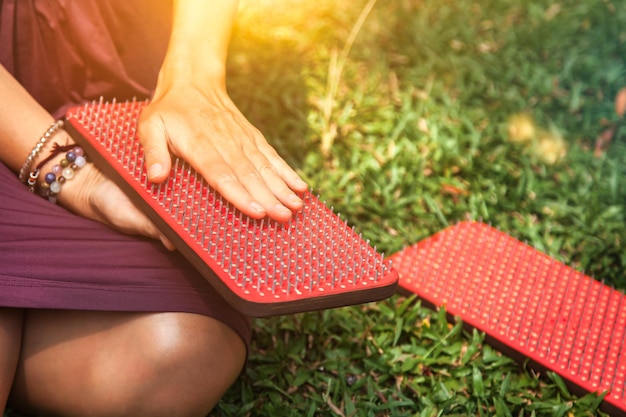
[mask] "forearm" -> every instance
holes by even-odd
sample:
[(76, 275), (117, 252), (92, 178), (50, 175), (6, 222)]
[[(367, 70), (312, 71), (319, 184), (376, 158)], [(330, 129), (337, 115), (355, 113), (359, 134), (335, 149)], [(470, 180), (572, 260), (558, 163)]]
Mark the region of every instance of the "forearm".
[(225, 71), (226, 59), (231, 31), (237, 11), (238, 0), (175, 0), (173, 26), (167, 52), (161, 70), (159, 78), (159, 86), (170, 86), (178, 84), (201, 84), (200, 87), (217, 85), (224, 86), (225, 82)]
[[(4, 67), (0, 66), (0, 91), (2, 91), (2, 100), (0, 100), (0, 158), (4, 164), (14, 171), (17, 175), (39, 139), (47, 130), (55, 119), (20, 85)], [(59, 194), (59, 203), (75, 211), (79, 211), (88, 215), (90, 208), (86, 200), (87, 196), (81, 193), (81, 189), (88, 181), (86, 174), (82, 173), (63, 186), (63, 192)], [(41, 150), (32, 161), (27, 173), (32, 171), (49, 156), (55, 142), (60, 145), (71, 144), (75, 142), (64, 129), (59, 129), (48, 140)], [(47, 173), (64, 155), (59, 156), (45, 163), (41, 168), (42, 173)], [(92, 167), (88, 166), (80, 169), (84, 171), (91, 171)], [(43, 182), (41, 174), (38, 181)]]
[[(28, 155), (36, 144), (38, 140), (54, 120), (52, 116), (30, 96), (30, 95), (12, 76), (4, 67), (0, 66), (0, 89), (2, 97), (0, 101), (0, 158), (4, 164), (17, 173), (22, 166)], [(64, 143), (70, 138), (63, 130), (55, 135), (54, 139)]]

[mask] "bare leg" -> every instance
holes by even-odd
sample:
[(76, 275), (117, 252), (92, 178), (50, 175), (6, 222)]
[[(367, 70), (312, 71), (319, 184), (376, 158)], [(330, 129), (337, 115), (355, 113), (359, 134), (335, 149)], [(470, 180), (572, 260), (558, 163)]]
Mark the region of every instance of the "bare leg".
[(240, 373), (245, 359), (245, 346), (236, 333), (219, 321), (200, 315), (184, 313), (163, 313), (153, 314), (30, 310), (25, 316), (22, 353), (9, 403), (16, 408), (27, 411), (67, 416), (202, 416), (209, 412)]
[(0, 415), (4, 412), (8, 396), (13, 382), (20, 351), (22, 335), (23, 311), (18, 309), (0, 308), (0, 404)]

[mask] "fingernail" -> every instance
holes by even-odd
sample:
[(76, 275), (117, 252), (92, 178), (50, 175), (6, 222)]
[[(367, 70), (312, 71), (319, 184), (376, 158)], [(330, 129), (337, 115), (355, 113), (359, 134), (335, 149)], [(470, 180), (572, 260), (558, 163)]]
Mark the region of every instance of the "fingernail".
[(299, 179), (295, 182), (297, 182), (297, 186), (303, 188), (308, 187), (308, 185), (304, 180), (300, 179)]
[(279, 211), (284, 214), (290, 214), (292, 213), (291, 210), (281, 204), (277, 204), (275, 207), (277, 211)]
[(151, 179), (160, 176), (163, 170), (163, 168), (161, 164), (155, 163), (157, 164), (154, 164), (150, 167), (148, 173), (148, 177)]
[(297, 203), (301, 203), (302, 201), (302, 199), (295, 194), (292, 193), (289, 197), (289, 200), (292, 202)]
[(266, 211), (261, 205), (256, 202), (252, 202), (251, 205), (252, 209), (257, 212), (260, 213), (265, 213)]

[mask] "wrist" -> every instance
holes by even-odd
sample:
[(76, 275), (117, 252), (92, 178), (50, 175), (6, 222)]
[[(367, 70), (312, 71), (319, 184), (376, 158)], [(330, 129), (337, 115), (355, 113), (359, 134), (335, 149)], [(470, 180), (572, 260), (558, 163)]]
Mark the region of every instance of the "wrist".
[(45, 160), (50, 157), (53, 148), (55, 147), (68, 145), (75, 144), (75, 142), (68, 132), (63, 128), (59, 128), (55, 133), (54, 137), (50, 140), (49, 140), (44, 149), (33, 158), (31, 168), (31, 172), (36, 167), (40, 167), (40, 168), (53, 166), (54, 160), (51, 160), (44, 163)]
[(172, 88), (189, 87), (200, 88), (201, 90), (210, 89), (225, 89), (226, 83), (226, 70), (225, 63), (220, 59), (216, 57), (210, 58), (203, 55), (201, 60), (192, 55), (194, 51), (174, 51), (169, 52), (159, 72), (158, 77), (156, 92), (172, 89)]
[(94, 208), (91, 199), (92, 194), (90, 190), (94, 189), (95, 185), (100, 177), (100, 172), (93, 164), (88, 163), (78, 171), (73, 179), (67, 181), (63, 186), (62, 192), (57, 195), (57, 203), (69, 210), (84, 217), (91, 218), (96, 218)]
[(54, 203), (61, 202), (70, 202), (73, 200), (72, 195), (77, 187), (73, 184), (80, 182), (79, 179), (82, 175), (81, 171), (87, 168), (87, 161), (82, 148), (74, 143), (66, 132), (63, 132), (62, 137), (52, 142), (50, 152), (37, 158), (36, 165), (30, 174), (28, 184), (31, 191), (36, 193)]
[(205, 0), (179, 0), (174, 2), (173, 19), (172, 29), (167, 51), (162, 68), (162, 82), (183, 83), (187, 81), (204, 87), (206, 83), (224, 83), (226, 62), (229, 41), (232, 27), (238, 8), (238, 0), (216, 0), (209, 2)]
[(26, 158), (24, 158), (24, 162), (20, 168), (18, 177), (21, 183), (28, 183), (30, 187), (35, 183), (31, 173), (32, 167), (37, 165), (38, 161), (42, 159), (41, 152), (51, 141), (61, 131), (64, 123), (61, 119), (53, 122), (38, 140)]

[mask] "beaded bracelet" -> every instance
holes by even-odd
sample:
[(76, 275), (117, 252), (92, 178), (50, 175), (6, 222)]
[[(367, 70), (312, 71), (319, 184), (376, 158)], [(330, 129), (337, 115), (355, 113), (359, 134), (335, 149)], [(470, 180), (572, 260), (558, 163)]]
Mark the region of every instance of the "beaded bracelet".
[(64, 124), (63, 120), (58, 120), (53, 122), (40, 138), (35, 146), (29, 154), (22, 167), (19, 173), (19, 180), (23, 183), (27, 183), (28, 179), (29, 179), (28, 174), (32, 164), (35, 158), (48, 141)]
[(50, 172), (44, 175), (43, 181), (39, 187), (39, 194), (53, 203), (57, 203), (57, 196), (61, 190), (64, 183), (74, 177), (76, 170), (83, 167), (87, 161), (83, 149), (79, 146), (73, 145), (59, 146), (56, 144), (50, 157), (40, 163), (36, 169), (30, 173), (28, 183), (30, 188), (33, 193), (40, 173), (41, 166), (57, 154), (64, 151), (69, 151), (65, 154), (65, 158), (61, 159), (58, 164), (53, 165)]

